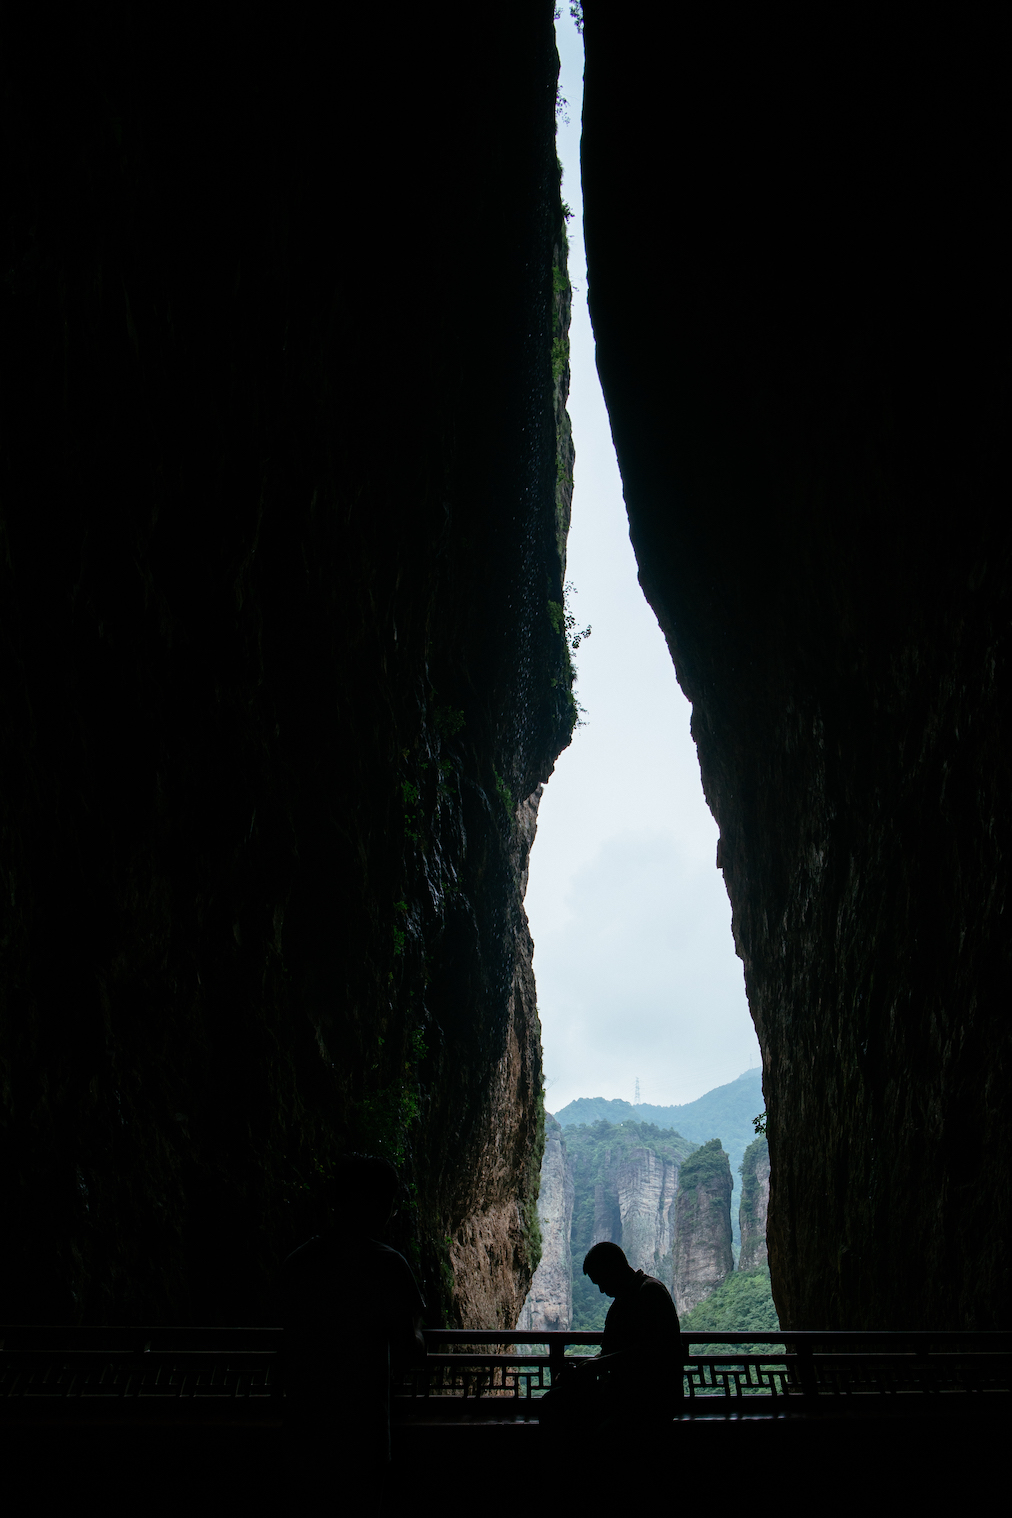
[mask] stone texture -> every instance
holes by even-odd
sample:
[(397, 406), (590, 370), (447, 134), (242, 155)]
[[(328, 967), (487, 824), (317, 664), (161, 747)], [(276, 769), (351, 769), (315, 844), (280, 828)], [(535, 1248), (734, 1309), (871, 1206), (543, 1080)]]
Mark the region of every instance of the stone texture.
[(763, 1060), (770, 1160), (769, 1259), (779, 1319), (786, 1328), (1005, 1328), (1011, 1296), (1012, 1026), (1007, 1014), (1012, 957), (1008, 862), (1012, 855), (1012, 522), (1007, 438), (1009, 230), (999, 194), (1009, 133), (1005, 19), (998, 9), (927, 18), (913, 32), (900, 12), (880, 14), (872, 34), (859, 12), (820, 17), (800, 35), (787, 13), (743, 12), (730, 29), (716, 10), (652, 7), (648, 36), (640, 12), (587, 0), (582, 160), (591, 316), (642, 586), (665, 634), (691, 716), (706, 797), (720, 828), (719, 857)]
[(549, 1113), (545, 1116), (545, 1147), (541, 1168), (538, 1214), (542, 1241), (541, 1259), (531, 1284), (531, 1288), (516, 1325), (521, 1330), (566, 1330), (572, 1326), (572, 1269), (570, 1240), (574, 1195), (573, 1177), (567, 1159), (563, 1129)]
[(768, 1143), (762, 1135), (746, 1151), (742, 1164), (741, 1200), (739, 1210), (741, 1247), (738, 1269), (745, 1271), (769, 1264), (766, 1235), (770, 1189), (770, 1163)]
[(621, 1243), (627, 1258), (634, 1269), (641, 1269), (671, 1285), (671, 1254), (675, 1230), (675, 1201), (680, 1167), (648, 1148), (638, 1146), (622, 1161), (617, 1173), (617, 1190), (621, 1227)]
[[(436, 1322), (513, 1325), (530, 1285), (542, 1126), (540, 1034), (522, 893), (534, 801), (573, 725), (569, 655), (546, 607), (562, 600), (571, 454), (565, 440), (565, 238), (554, 149), (555, 47), (548, 4), (475, 17), (462, 3), (426, 11), (397, 3), (380, 11), (309, 7), (295, 16), (206, 14), (198, 37), (153, 7), (124, 18), (109, 6), (68, 14), (56, 29), (30, 8), (4, 14), (0, 55), (7, 120), (0, 506), (0, 1216), (0, 1318), (46, 1322), (270, 1321), (278, 1260), (318, 1226), (325, 1175), (345, 1150), (379, 1150), (395, 1158), (406, 1186), (392, 1240), (412, 1258)], [(481, 60), (483, 110), (473, 110), (476, 59)]]
[(732, 1185), (729, 1161), (718, 1140), (712, 1140), (693, 1153), (682, 1165), (675, 1205), (675, 1231), (673, 1249), (672, 1293), (679, 1314), (687, 1313), (710, 1296), (734, 1270), (731, 1236), (730, 1204)]
[(583, 1259), (592, 1244), (606, 1239), (620, 1244), (633, 1265), (659, 1277), (670, 1287), (675, 1195), (680, 1167), (694, 1146), (673, 1130), (661, 1130), (650, 1124), (631, 1122), (614, 1125), (602, 1121), (589, 1125), (573, 1125), (563, 1130), (575, 1186), (571, 1243), (574, 1272), (582, 1270)]

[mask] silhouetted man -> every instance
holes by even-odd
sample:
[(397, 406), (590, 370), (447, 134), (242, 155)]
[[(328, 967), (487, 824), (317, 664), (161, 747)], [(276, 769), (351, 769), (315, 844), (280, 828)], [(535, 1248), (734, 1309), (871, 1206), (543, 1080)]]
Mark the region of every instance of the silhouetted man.
[(543, 1422), (570, 1421), (597, 1423), (671, 1417), (682, 1396), (680, 1324), (672, 1297), (661, 1281), (631, 1267), (622, 1249), (612, 1242), (602, 1242), (592, 1247), (584, 1259), (583, 1271), (605, 1295), (615, 1298), (606, 1316), (600, 1356), (591, 1359), (569, 1362), (556, 1397), (551, 1391), (542, 1402)]
[(369, 1482), (378, 1497), (381, 1478), (390, 1461), (390, 1381), (410, 1364), (423, 1362), (426, 1352), (420, 1329), (425, 1305), (406, 1259), (379, 1239), (393, 1214), (399, 1184), (396, 1172), (385, 1160), (369, 1156), (351, 1156), (342, 1162), (334, 1182), (332, 1226), (287, 1257), (281, 1269), (285, 1336), (286, 1423), (294, 1436), (297, 1468), (311, 1480), (311, 1467), (333, 1480), (335, 1495), (353, 1477)]

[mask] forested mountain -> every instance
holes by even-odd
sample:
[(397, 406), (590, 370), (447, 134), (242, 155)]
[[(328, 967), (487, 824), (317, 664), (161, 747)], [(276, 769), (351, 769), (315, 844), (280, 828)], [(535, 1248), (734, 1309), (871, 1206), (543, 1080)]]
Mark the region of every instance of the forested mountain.
[[(745, 1072), (734, 1081), (713, 1089), (694, 1101), (681, 1105), (659, 1106), (647, 1104), (634, 1105), (619, 1099), (578, 1098), (554, 1114), (557, 1122), (567, 1131), (576, 1125), (587, 1125), (602, 1121), (617, 1125), (631, 1121), (653, 1125), (662, 1130), (674, 1130), (694, 1145), (703, 1144), (718, 1136), (729, 1159), (735, 1193), (740, 1191), (739, 1173), (746, 1149), (755, 1137), (753, 1119), (763, 1111), (762, 1070), (757, 1068)], [(731, 1207), (733, 1245), (736, 1259), (740, 1246), (740, 1229), (736, 1194)]]
[[(542, 1259), (517, 1326), (526, 1329), (602, 1329), (610, 1301), (582, 1273), (583, 1258), (594, 1243), (608, 1239), (621, 1245), (633, 1267), (659, 1277), (672, 1292), (687, 1328), (702, 1332), (778, 1328), (765, 1249), (770, 1159), (765, 1138), (751, 1139), (735, 1187), (728, 1150), (715, 1136), (698, 1145), (674, 1127), (640, 1120), (573, 1122), (571, 1117), (597, 1110), (684, 1112), (701, 1124), (750, 1109), (749, 1129), (763, 1096), (751, 1073), (681, 1109), (633, 1108), (624, 1103), (585, 1098), (564, 1109), (565, 1127), (548, 1115), (538, 1208), (542, 1237)], [(732, 1219), (735, 1237), (745, 1228), (743, 1269), (738, 1271), (730, 1249)]]
[(677, 1133), (650, 1124), (627, 1121), (617, 1126), (603, 1121), (564, 1129), (564, 1140), (574, 1196), (570, 1244), (573, 1267), (573, 1326), (597, 1327), (610, 1303), (582, 1273), (582, 1260), (593, 1243), (606, 1238), (620, 1243), (632, 1265), (670, 1283), (675, 1225), (675, 1207), (680, 1166), (696, 1147)]

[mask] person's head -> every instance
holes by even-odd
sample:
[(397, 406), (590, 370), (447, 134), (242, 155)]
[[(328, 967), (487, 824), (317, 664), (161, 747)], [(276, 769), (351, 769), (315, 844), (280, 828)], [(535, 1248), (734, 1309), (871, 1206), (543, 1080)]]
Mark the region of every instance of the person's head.
[(606, 1295), (615, 1296), (628, 1279), (634, 1274), (622, 1249), (612, 1242), (603, 1241), (591, 1247), (584, 1259), (583, 1272)]
[(329, 1192), (337, 1226), (343, 1231), (374, 1236), (381, 1234), (392, 1216), (399, 1191), (399, 1181), (395, 1167), (380, 1156), (356, 1154), (344, 1155), (335, 1168)]

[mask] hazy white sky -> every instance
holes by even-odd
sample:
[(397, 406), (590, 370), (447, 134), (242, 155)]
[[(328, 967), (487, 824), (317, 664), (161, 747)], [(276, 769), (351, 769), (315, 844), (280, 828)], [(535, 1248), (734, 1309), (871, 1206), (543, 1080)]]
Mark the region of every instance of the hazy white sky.
[(730, 928), (730, 906), (715, 861), (717, 829), (703, 798), (696, 753), (689, 731), (690, 707), (678, 687), (666, 645), (639, 587), (606, 410), (597, 378), (586, 294), (579, 169), (583, 45), (566, 8), (556, 27), (570, 125), (559, 122), (558, 148), (564, 167), (563, 198), (571, 204), (569, 271), (574, 285), (570, 409), (577, 455), (567, 577), (578, 587), (571, 606), (581, 627), (592, 623), (593, 635), (578, 649), (578, 697), (588, 716), (560, 760), (542, 801), (527, 894), (543, 1037), (547, 1108), (554, 1112), (578, 1096), (632, 1097), (637, 1076), (644, 1103), (683, 1103), (761, 1063)]

